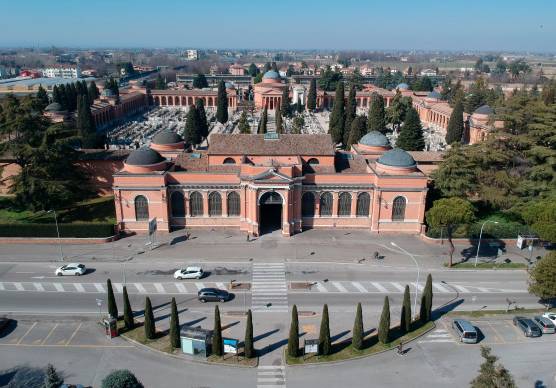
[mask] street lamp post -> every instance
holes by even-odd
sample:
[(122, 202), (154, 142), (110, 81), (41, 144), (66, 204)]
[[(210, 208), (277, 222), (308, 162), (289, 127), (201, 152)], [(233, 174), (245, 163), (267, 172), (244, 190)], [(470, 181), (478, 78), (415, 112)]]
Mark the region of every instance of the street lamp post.
[(60, 261), (63, 261), (64, 259), (61, 241), (60, 236), (60, 234), (57, 220), (57, 216), (55, 210), (50, 210), (46, 212), (49, 213), (53, 213), (55, 221), (56, 228), (60, 254)]
[(417, 269), (417, 277), (415, 285), (414, 310), (413, 308), (414, 315), (414, 318), (412, 319), (416, 320), (417, 318), (417, 306), (418, 292), (419, 284), (420, 272), (420, 268), (417, 261), (413, 255), (393, 242), (390, 242), (391, 245), (397, 248), (403, 252), (404, 253), (411, 257), (415, 264)]
[(479, 239), (478, 244), (476, 255), (475, 262), (474, 266), (476, 267), (478, 262), (478, 258), (480, 249), (481, 242), (484, 225), (490, 222), (496, 224), (498, 224), (498, 221), (486, 220), (482, 225), (480, 231)]

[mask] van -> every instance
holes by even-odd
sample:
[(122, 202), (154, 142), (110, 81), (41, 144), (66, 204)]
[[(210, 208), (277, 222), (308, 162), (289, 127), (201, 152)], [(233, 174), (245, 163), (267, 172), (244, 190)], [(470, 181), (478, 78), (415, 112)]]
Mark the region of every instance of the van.
[(474, 344), (478, 342), (478, 334), (476, 329), (469, 321), (461, 319), (455, 319), (452, 324), (452, 327), (457, 334), (459, 338), (460, 342)]

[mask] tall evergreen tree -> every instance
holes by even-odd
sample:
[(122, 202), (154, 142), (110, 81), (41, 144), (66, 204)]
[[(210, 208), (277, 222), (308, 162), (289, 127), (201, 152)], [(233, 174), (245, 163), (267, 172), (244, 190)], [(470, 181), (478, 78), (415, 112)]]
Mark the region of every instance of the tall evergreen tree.
[(266, 62), (263, 69), (263, 73), (264, 73), (268, 72), (271, 68), (271, 66), (270, 62)]
[(262, 112), (260, 121), (259, 121), (257, 133), (259, 134), (263, 134), (267, 132), (267, 128), (268, 116), (267, 108), (265, 107)]
[(412, 324), (411, 311), (410, 290), (408, 285), (406, 285), (404, 292), (400, 321), (400, 331), (403, 333), (407, 333), (411, 331), (411, 322)]
[(484, 362), (480, 365), (479, 375), (474, 379), (470, 383), (471, 388), (513, 388), (517, 387), (511, 374), (503, 365), (499, 364), (497, 365), (498, 358), (491, 354), (491, 347), (481, 346), (481, 355), (484, 359)]
[(307, 108), (309, 111), (313, 111), (316, 109), (317, 89), (316, 82), (316, 78), (312, 78), (310, 82), (310, 85), (307, 100)]
[(377, 131), (382, 133), (386, 133), (386, 118), (384, 98), (377, 93), (372, 93), (371, 100), (369, 108), (368, 119), (367, 123), (369, 132), (373, 131)]
[(171, 309), (170, 330), (169, 334), (170, 342), (172, 349), (181, 348), (180, 331), (180, 326), (179, 319), (176, 302), (174, 296), (171, 301)]
[(74, 84), (70, 83), (65, 85), (65, 97), (67, 105), (67, 109), (72, 112), (76, 110), (77, 106), (77, 96)]
[(255, 64), (253, 63), (251, 63), (248, 69), (248, 72), (251, 77), (255, 77), (258, 74), (259, 70)]
[(357, 350), (362, 350), (364, 342), (364, 331), (362, 314), (362, 310), (361, 303), (358, 303), (356, 313), (356, 315), (352, 332), (352, 347)]
[(424, 140), (422, 127), (418, 113), (412, 106), (407, 111), (405, 120), (396, 142), (396, 147), (401, 148), (406, 151), (422, 151), (425, 147), (425, 140)]
[(107, 305), (109, 316), (110, 316), (116, 319), (118, 319), (118, 309), (115, 298), (112, 286), (111, 280), (107, 278), (107, 301), (108, 307)]
[(333, 109), (330, 115), (329, 128), (329, 133), (332, 137), (333, 143), (339, 143), (343, 142), (344, 128), (344, 118), (345, 114), (344, 109), (344, 83), (341, 81), (337, 84)]
[(217, 104), (217, 108), (216, 117), (217, 121), (223, 124), (228, 121), (228, 99), (225, 84), (223, 80), (221, 80), (218, 85)]
[(66, 87), (64, 84), (60, 84), (58, 87), (59, 102), (58, 100), (57, 102), (61, 105), (63, 110), (69, 110), (68, 104), (66, 91)]
[(284, 117), (290, 117), (291, 115), (291, 106), (289, 94), (289, 89), (287, 86), (283, 91), (281, 100), (281, 104), (280, 109)]
[(60, 377), (53, 365), (49, 363), (46, 368), (43, 387), (46, 388), (59, 388), (64, 382), (63, 378)]
[(52, 102), (55, 102), (61, 104), (61, 98), (59, 89), (57, 85), (56, 84), (53, 88), (52, 93)]
[(162, 77), (160, 73), (159, 73), (156, 79), (155, 84), (155, 89), (160, 90), (165, 90), (167, 87), (165, 80)]
[(199, 120), (199, 116), (196, 108), (194, 105), (190, 105), (186, 118), (186, 124), (184, 134), (184, 138), (185, 142), (192, 145), (196, 145), (200, 143), (202, 137), (200, 131)]
[(328, 307), (326, 303), (323, 307), (323, 311), (319, 334), (319, 355), (329, 355), (331, 352), (331, 343), (329, 323)]
[(199, 133), (202, 138), (207, 138), (208, 136), (209, 130), (209, 126), (207, 120), (206, 112), (204, 107), (204, 103), (202, 99), (197, 99), (196, 103), (195, 104), (197, 112), (198, 118), (198, 123)]
[(124, 316), (124, 320), (125, 328), (128, 330), (134, 329), (135, 325), (132, 308), (131, 307), (126, 286), (124, 286), (123, 289), (123, 296)]
[(276, 62), (272, 62), (271, 67), (272, 70), (276, 72), (280, 71), (278, 70)]
[(378, 332), (378, 338), (381, 344), (385, 344), (390, 342), (390, 309), (389, 300), (388, 296), (385, 296), (383, 308), (380, 319), (379, 327)]
[(349, 90), (347, 102), (345, 110), (345, 119), (343, 140), (343, 144), (347, 145), (350, 133), (351, 125), (356, 116), (357, 103), (356, 100), (356, 88), (354, 84), (350, 84), (350, 88)]
[(95, 81), (91, 81), (88, 86), (88, 94), (89, 100), (91, 103), (95, 100), (99, 98), (100, 94), (100, 93), (97, 86), (96, 85)]
[(240, 117), (240, 119), (238, 125), (239, 133), (244, 134), (251, 134), (251, 129), (249, 124), (247, 120), (247, 115), (246, 111), (243, 111)]
[(301, 97), (299, 97), (296, 105), (298, 114), (302, 114), (304, 110), (304, 105), (302, 104)]
[(223, 343), (221, 323), (220, 314), (218, 305), (216, 305), (214, 315), (214, 326), (212, 340), (212, 353), (217, 356), (223, 356), (224, 352), (223, 351)]
[(244, 344), (244, 354), (246, 358), (253, 358), (255, 355), (255, 353), (253, 336), (253, 332), (252, 313), (250, 308), (247, 313), (247, 318), (245, 335)]
[(461, 142), (463, 137), (464, 129), (464, 125), (463, 118), (464, 110), (463, 103), (460, 98), (456, 103), (454, 107), (449, 120), (445, 139), (447, 144), (451, 144), (455, 142)]
[(432, 320), (432, 303), (433, 299), (432, 282), (432, 278), (431, 274), (428, 274), (424, 290), (421, 299), (420, 319), (423, 324), (431, 320)]
[(153, 312), (151, 302), (149, 297), (146, 297), (145, 303), (144, 318), (144, 327), (145, 337), (148, 339), (155, 339), (156, 333), (155, 321)]
[(299, 326), (297, 308), (295, 304), (292, 309), (291, 323), (290, 328), (288, 340), (288, 345), (287, 349), (289, 357), (297, 357), (299, 350)]
[(97, 142), (96, 131), (93, 118), (88, 100), (88, 94), (83, 95), (78, 97), (77, 115), (77, 119), (76, 124), (79, 136), (82, 138), (82, 144), (83, 148), (94, 148)]
[(351, 127), (349, 131), (349, 136), (347, 141), (347, 145), (346, 149), (350, 149), (353, 144), (357, 144), (360, 139), (367, 133), (367, 120), (365, 116), (358, 116), (351, 122)]
[(275, 117), (276, 133), (283, 133), (283, 122), (280, 106), (277, 106), (275, 112)]
[(199, 73), (194, 77), (193, 82), (193, 88), (199, 89), (206, 88), (208, 87), (208, 83), (204, 74), (200, 73)]
[(37, 90), (36, 100), (41, 110), (45, 108), (49, 103), (49, 100), (48, 95), (45, 89), (40, 84), (38, 91)]

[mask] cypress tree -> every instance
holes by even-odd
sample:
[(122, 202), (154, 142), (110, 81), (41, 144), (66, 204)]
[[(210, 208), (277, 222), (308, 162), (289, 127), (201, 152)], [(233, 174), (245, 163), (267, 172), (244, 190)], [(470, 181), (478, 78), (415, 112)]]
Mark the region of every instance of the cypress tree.
[(124, 286), (123, 289), (123, 294), (124, 316), (124, 321), (125, 327), (128, 331), (129, 330), (133, 329), (135, 326), (132, 308), (131, 307), (126, 286)]
[(212, 353), (218, 356), (223, 356), (223, 347), (222, 330), (221, 325), (220, 314), (218, 305), (215, 306), (214, 326), (212, 340)]
[(112, 318), (118, 319), (118, 310), (113, 290), (111, 280), (107, 278), (107, 296), (108, 310), (109, 316), (114, 317)]
[(91, 103), (95, 100), (99, 98), (100, 94), (97, 86), (96, 85), (95, 81), (91, 81), (89, 84), (88, 89), (88, 94), (89, 100)]
[(381, 343), (384, 344), (388, 343), (390, 340), (390, 311), (389, 300), (388, 296), (385, 296), (383, 308), (381, 315), (378, 332), (378, 338)]
[(288, 340), (288, 346), (287, 350), (290, 357), (297, 357), (299, 350), (299, 328), (297, 308), (295, 304), (292, 309), (291, 323), (290, 328)]
[(277, 106), (275, 112), (275, 117), (276, 133), (283, 133), (283, 123), (282, 116), (280, 108), (280, 106)]
[(322, 318), (320, 327), (319, 338), (319, 355), (329, 355), (331, 352), (331, 343), (329, 323), (328, 307), (326, 303), (323, 308)]
[(238, 125), (239, 133), (244, 134), (249, 134), (251, 133), (251, 129), (247, 120), (247, 115), (245, 111), (243, 111), (240, 117), (240, 119)]
[(432, 302), (433, 298), (432, 283), (432, 278), (431, 274), (428, 274), (424, 290), (421, 299), (420, 315), (420, 319), (422, 323), (426, 323), (432, 319)]
[(373, 93), (371, 99), (368, 116), (368, 131), (378, 131), (382, 133), (386, 133), (386, 121), (385, 106), (383, 97), (377, 93)]
[(354, 349), (363, 350), (364, 332), (361, 303), (358, 303), (356, 313), (356, 315), (352, 332), (352, 346)]
[(225, 84), (223, 80), (221, 80), (218, 85), (217, 105), (217, 109), (216, 116), (217, 121), (223, 124), (228, 121), (228, 102), (226, 89)]
[(303, 113), (304, 109), (304, 107), (301, 101), (301, 96), (300, 98), (299, 96), (298, 101), (296, 105), (297, 109), (297, 113), (299, 114)]
[(263, 69), (263, 73), (265, 73), (271, 69), (271, 65), (270, 62), (266, 62)]
[(396, 147), (401, 148), (406, 151), (421, 151), (424, 149), (425, 145), (422, 128), (419, 116), (416, 110), (412, 107), (410, 107), (406, 114), (405, 120), (398, 137), (396, 141)]
[(257, 67), (254, 63), (251, 63), (248, 69), (248, 72), (251, 77), (255, 77), (258, 73), (259, 71)]
[(412, 324), (411, 313), (410, 288), (407, 284), (404, 291), (403, 302), (401, 311), (400, 324), (400, 331), (403, 333), (407, 333), (411, 331), (411, 322)]
[(200, 89), (208, 87), (208, 83), (204, 74), (200, 73), (198, 73), (193, 80), (193, 88)]
[(247, 318), (245, 335), (244, 344), (244, 354), (246, 358), (253, 358), (255, 355), (255, 351), (253, 341), (253, 332), (252, 313), (250, 308), (247, 313)]
[(207, 138), (208, 134), (208, 130), (209, 128), (207, 120), (206, 113), (204, 106), (204, 101), (201, 99), (197, 99), (196, 103), (195, 104), (197, 110), (198, 118), (198, 123), (199, 133), (202, 139), (203, 138)]
[(62, 84), (58, 86), (58, 88), (59, 102), (62, 107), (63, 110), (69, 110), (68, 108), (68, 104), (66, 96), (66, 88), (64, 84)]
[(53, 88), (52, 95), (52, 102), (55, 102), (61, 104), (61, 100), (60, 93), (59, 89), (57, 85), (56, 84)]
[(316, 83), (316, 78), (311, 79), (310, 84), (307, 100), (307, 109), (310, 111), (314, 111), (316, 108), (316, 100), (317, 96)]
[(64, 382), (63, 378), (60, 377), (53, 365), (49, 363), (46, 368), (43, 387), (46, 388), (59, 388)]
[(155, 322), (151, 302), (149, 297), (146, 297), (144, 315), (144, 325), (145, 337), (148, 339), (155, 339), (156, 333)]
[(447, 144), (451, 144), (455, 142), (461, 142), (462, 140), (464, 129), (463, 115), (464, 111), (463, 103), (461, 99), (458, 99), (451, 114), (448, 124), (446, 135), (445, 139)]
[(201, 141), (201, 135), (199, 132), (199, 119), (197, 110), (195, 106), (191, 105), (187, 114), (186, 119), (186, 124), (184, 134), (184, 138), (185, 142), (192, 145), (198, 145)]
[(356, 116), (356, 110), (357, 106), (356, 97), (356, 89), (353, 83), (350, 86), (345, 112), (345, 119), (343, 140), (343, 144), (347, 145), (350, 133), (351, 125)]
[(278, 72), (278, 70), (276, 62), (272, 62), (271, 67), (272, 70), (276, 72)]
[(350, 149), (352, 145), (357, 143), (367, 132), (367, 120), (365, 116), (358, 116), (352, 121), (348, 139), (346, 145), (347, 145), (346, 149)]
[(169, 334), (170, 338), (170, 342), (172, 349), (181, 348), (180, 335), (180, 326), (179, 319), (176, 302), (174, 296), (171, 301), (171, 309), (170, 330)]
[(267, 132), (267, 128), (268, 114), (266, 106), (263, 110), (260, 121), (259, 122), (257, 134), (263, 134)]
[(340, 143), (343, 141), (344, 127), (344, 114), (345, 116), (344, 107), (344, 83), (341, 81), (337, 84), (333, 109), (330, 115), (329, 128), (329, 133), (332, 137), (333, 143)]
[(286, 88), (284, 88), (281, 100), (281, 105), (280, 109), (282, 113), (282, 115), (286, 117), (290, 117), (291, 113), (291, 107), (289, 95), (289, 89), (286, 85)]
[(49, 100), (48, 95), (45, 89), (40, 85), (38, 90), (37, 92), (36, 99), (38, 102), (41, 109), (41, 110), (45, 108), (49, 103)]

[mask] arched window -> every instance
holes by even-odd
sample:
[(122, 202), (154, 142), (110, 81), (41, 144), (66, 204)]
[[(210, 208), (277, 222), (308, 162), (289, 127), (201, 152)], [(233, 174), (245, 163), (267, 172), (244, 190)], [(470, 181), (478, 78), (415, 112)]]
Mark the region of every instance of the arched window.
[(180, 192), (176, 191), (171, 194), (171, 211), (172, 217), (185, 217), (185, 204), (184, 195)]
[(339, 197), (338, 216), (341, 217), (346, 217), (351, 215), (351, 195), (346, 192), (342, 192), (344, 193), (340, 193)]
[(362, 193), (357, 196), (357, 200), (356, 215), (358, 217), (368, 217), (369, 215), (370, 197), (369, 193), (365, 192)]
[(406, 200), (404, 197), (399, 196), (394, 199), (392, 209), (392, 220), (395, 221), (404, 221), (405, 218)]
[(307, 163), (310, 165), (317, 165), (319, 164), (319, 160), (315, 158), (310, 158)]
[(190, 216), (193, 217), (203, 216), (204, 212), (203, 207), (203, 199), (201, 193), (197, 192), (192, 192), (190, 195)]
[(333, 200), (332, 193), (328, 192), (326, 192), (320, 195), (320, 216), (331, 216), (332, 214), (332, 204)]
[(232, 158), (228, 157), (224, 159), (223, 164), (236, 164), (235, 160)]
[(230, 192), (227, 197), (227, 206), (228, 216), (239, 216), (240, 214), (240, 195), (236, 192)]
[(222, 202), (221, 195), (217, 192), (213, 192), (211, 193), (210, 193), (208, 198), (209, 212), (209, 216), (222, 216)]
[(136, 197), (134, 201), (135, 209), (136, 221), (147, 221), (149, 218), (148, 199), (144, 196), (140, 195)]
[(307, 192), (303, 194), (302, 201), (302, 216), (305, 217), (314, 217), (315, 213), (315, 196), (313, 192)]

